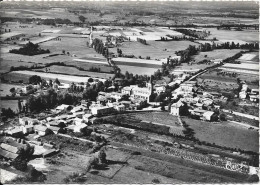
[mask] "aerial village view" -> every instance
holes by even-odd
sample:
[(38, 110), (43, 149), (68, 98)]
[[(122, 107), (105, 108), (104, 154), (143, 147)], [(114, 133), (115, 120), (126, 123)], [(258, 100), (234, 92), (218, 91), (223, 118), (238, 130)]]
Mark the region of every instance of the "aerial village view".
[(255, 183), (259, 181), (259, 10), (259, 2), (230, 1), (218, 2), (143, 2), (73, 1), (55, 2), (43, 1), (27, 2), (5, 1), (0, 3), (1, 21), (0, 40), (1, 44), (0, 69), (1, 73), (0, 172), (0, 183), (6, 183), (140, 183), (156, 184), (177, 183)]

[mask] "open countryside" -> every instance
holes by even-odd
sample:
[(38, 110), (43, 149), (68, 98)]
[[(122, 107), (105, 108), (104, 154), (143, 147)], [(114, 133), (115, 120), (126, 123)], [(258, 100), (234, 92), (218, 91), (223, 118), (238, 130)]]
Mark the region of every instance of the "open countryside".
[(63, 184), (118, 184), (122, 183), (153, 184), (192, 184), (259, 183), (259, 19), (259, 4), (247, 1), (199, 2), (192, 1), (164, 2), (150, 1), (152, 2), (130, 1), (118, 2), (104, 1), (100, 2), (90, 1), (37, 2), (31, 1), (16, 2), (4, 1), (1, 5), (1, 16), (0, 41), (1, 45), (0, 70), (1, 79), (0, 92), (1, 96), (0, 147), (0, 165), (1, 183), (8, 184), (18, 183)]

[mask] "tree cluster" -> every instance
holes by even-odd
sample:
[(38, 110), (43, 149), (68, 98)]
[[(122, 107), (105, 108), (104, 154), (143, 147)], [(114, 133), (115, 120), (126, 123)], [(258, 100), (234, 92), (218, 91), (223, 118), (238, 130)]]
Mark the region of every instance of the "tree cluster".
[(17, 49), (13, 49), (8, 52), (12, 53), (26, 55), (27, 55), (31, 56), (41, 54), (50, 53), (50, 51), (48, 49), (46, 50), (39, 48), (39, 45), (38, 44), (34, 44), (31, 42), (29, 42), (21, 48)]
[(147, 45), (147, 43), (145, 39), (137, 38), (137, 41), (145, 45)]

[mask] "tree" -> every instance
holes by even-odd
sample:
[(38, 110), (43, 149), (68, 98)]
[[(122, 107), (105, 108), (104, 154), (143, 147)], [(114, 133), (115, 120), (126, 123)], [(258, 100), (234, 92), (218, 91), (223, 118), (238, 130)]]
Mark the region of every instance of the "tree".
[(94, 81), (93, 78), (89, 78), (88, 81), (90, 83)]
[(250, 175), (247, 179), (247, 181), (251, 183), (258, 182), (259, 182), (259, 176), (256, 174), (252, 174), (254, 175)]
[(42, 83), (42, 81), (41, 77), (37, 75), (34, 75), (29, 78), (29, 83), (35, 85), (39, 84), (41, 81)]
[(60, 82), (57, 77), (54, 82), (55, 83), (58, 85), (60, 85)]
[(15, 95), (15, 91), (16, 92), (14, 87), (10, 89), (10, 91), (13, 97)]
[(222, 115), (221, 113), (219, 117), (220, 121), (226, 121), (227, 119), (225, 114), (223, 112)]
[(21, 100), (18, 100), (18, 108), (20, 114), (22, 110)]
[(25, 160), (18, 156), (18, 157), (11, 162), (11, 165), (16, 169), (21, 171), (25, 171), (27, 168), (27, 164), (26, 160)]
[(106, 164), (107, 162), (106, 158), (106, 154), (104, 150), (105, 149), (101, 149), (98, 156), (99, 162), (101, 164)]
[(86, 18), (85, 17), (81, 15), (80, 17), (79, 15), (79, 19), (83, 24), (85, 22)]

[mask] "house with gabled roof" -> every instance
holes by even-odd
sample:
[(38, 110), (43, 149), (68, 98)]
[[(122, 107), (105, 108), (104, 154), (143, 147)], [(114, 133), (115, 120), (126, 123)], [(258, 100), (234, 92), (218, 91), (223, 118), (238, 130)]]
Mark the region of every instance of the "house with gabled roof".
[(35, 125), (34, 127), (35, 133), (41, 136), (44, 136), (48, 134), (51, 134), (53, 132), (49, 129), (48, 128), (48, 127), (41, 125)]
[(172, 104), (171, 106), (171, 110), (170, 114), (174, 115), (175, 116), (179, 116), (180, 114), (180, 108), (184, 106), (184, 105), (180, 100), (177, 102)]

